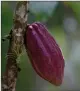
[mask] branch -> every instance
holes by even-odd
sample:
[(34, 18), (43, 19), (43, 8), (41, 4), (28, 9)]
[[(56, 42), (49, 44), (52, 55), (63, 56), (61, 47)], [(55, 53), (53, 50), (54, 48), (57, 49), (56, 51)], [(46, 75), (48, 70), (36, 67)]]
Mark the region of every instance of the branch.
[(22, 51), (24, 44), (24, 40), (25, 28), (27, 23), (28, 9), (28, 1), (19, 1), (17, 4), (16, 9), (14, 15), (13, 24), (13, 28), (11, 30), (9, 36), (10, 34), (10, 39), (8, 36), (9, 40), (9, 46), (7, 54), (7, 60), (6, 69), (3, 77), (2, 78), (2, 91), (15, 91), (17, 78), (18, 77), (18, 73), (20, 69), (19, 69), (17, 61), (18, 56), (22, 53)]

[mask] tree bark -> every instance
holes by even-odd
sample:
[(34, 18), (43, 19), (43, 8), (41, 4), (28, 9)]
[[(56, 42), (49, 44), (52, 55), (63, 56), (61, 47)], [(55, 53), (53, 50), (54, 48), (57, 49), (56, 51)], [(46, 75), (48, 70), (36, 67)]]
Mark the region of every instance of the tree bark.
[(25, 28), (27, 24), (28, 9), (28, 1), (19, 1), (16, 6), (15, 12), (14, 13), (13, 26), (10, 32), (9, 37), (10, 35), (9, 40), (9, 46), (7, 54), (7, 60), (6, 69), (3, 77), (2, 78), (2, 91), (16, 91), (16, 83), (18, 75), (18, 73), (20, 70), (20, 68), (18, 66), (17, 59), (22, 52), (22, 51), (24, 44), (24, 40)]

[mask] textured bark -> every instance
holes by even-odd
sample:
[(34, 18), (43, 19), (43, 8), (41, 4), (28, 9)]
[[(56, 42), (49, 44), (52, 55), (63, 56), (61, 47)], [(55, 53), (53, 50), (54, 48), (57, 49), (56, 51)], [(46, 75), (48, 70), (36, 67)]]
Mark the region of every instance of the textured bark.
[(6, 69), (3, 77), (2, 78), (2, 91), (16, 91), (15, 87), (16, 89), (16, 83), (18, 75), (18, 73), (20, 69), (18, 66), (17, 59), (19, 55), (20, 54), (21, 54), (23, 46), (24, 46), (24, 39), (25, 27), (27, 23), (28, 9), (28, 1), (19, 1), (16, 6), (15, 13), (14, 12), (13, 26), (11, 30), (9, 36), (10, 34), (9, 39), (9, 46), (7, 54), (7, 60)]

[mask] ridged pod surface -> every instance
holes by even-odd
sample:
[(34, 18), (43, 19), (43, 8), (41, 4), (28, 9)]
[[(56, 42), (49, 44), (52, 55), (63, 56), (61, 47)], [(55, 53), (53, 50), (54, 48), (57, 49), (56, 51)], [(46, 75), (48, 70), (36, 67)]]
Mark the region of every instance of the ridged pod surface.
[(65, 65), (63, 56), (62, 55), (61, 51), (58, 45), (55, 40), (48, 31), (46, 27), (42, 24), (40, 22), (36, 22), (34, 23), (30, 25), (29, 24), (26, 30), (26, 35), (25, 39), (26, 37), (25, 42), (26, 42), (25, 44), (28, 55), (32, 65), (34, 69), (37, 73), (39, 76), (53, 84), (57, 86), (61, 85), (63, 80), (64, 72), (64, 65)]

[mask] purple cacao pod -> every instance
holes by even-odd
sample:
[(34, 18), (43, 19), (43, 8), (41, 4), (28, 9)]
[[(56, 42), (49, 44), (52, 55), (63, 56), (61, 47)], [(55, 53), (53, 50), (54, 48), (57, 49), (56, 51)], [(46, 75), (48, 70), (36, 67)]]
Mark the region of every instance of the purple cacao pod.
[(61, 85), (62, 81), (63, 81), (64, 71), (64, 65), (65, 65), (63, 56), (62, 55), (61, 51), (58, 45), (55, 40), (47, 30), (45, 26), (42, 24), (38, 22), (36, 22), (34, 23), (30, 25), (29, 24), (26, 30), (26, 44), (25, 44), (29, 58), (34, 69), (37, 73), (39, 76), (53, 84), (57, 86)]

